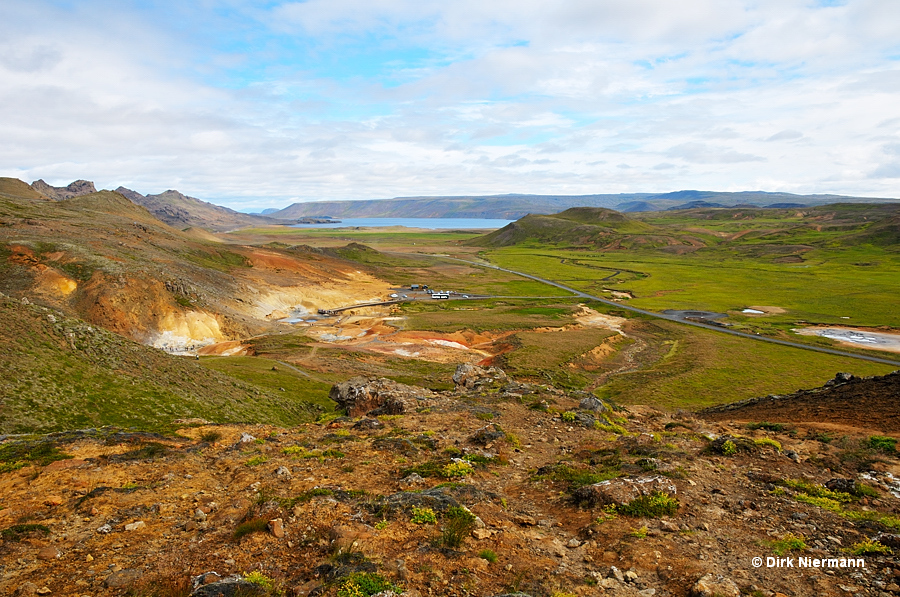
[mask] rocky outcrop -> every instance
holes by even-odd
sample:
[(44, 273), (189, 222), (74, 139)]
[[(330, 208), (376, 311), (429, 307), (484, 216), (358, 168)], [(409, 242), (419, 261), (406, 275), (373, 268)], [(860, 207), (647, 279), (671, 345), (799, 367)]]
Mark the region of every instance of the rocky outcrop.
[(352, 417), (366, 415), (370, 416), (398, 414), (413, 412), (418, 408), (426, 407), (430, 404), (431, 392), (425, 389), (403, 384), (384, 378), (375, 378), (355, 377), (345, 382), (334, 385), (329, 392), (329, 398), (335, 402)]
[(154, 195), (145, 195), (121, 186), (115, 190), (136, 205), (144, 207), (160, 220), (176, 228), (197, 227), (215, 231), (222, 231), (245, 226), (275, 223), (277, 221), (263, 216), (245, 214), (192, 197), (183, 194), (175, 190), (170, 190)]
[(508, 378), (505, 372), (500, 369), (493, 367), (485, 369), (478, 366), (467, 363), (463, 363), (458, 366), (452, 378), (454, 383), (459, 387), (470, 389), (475, 388), (478, 386), (495, 382), (506, 382)]
[(614, 505), (625, 505), (643, 496), (647, 496), (658, 492), (673, 496), (677, 494), (677, 488), (668, 478), (657, 476), (650, 477), (622, 478), (609, 480), (579, 488), (573, 494), (576, 501), (593, 506)]
[(51, 185), (40, 179), (31, 183), (31, 187), (36, 191), (52, 199), (59, 201), (97, 192), (93, 182), (84, 180), (77, 180), (64, 187), (56, 187)]
[(597, 413), (604, 413), (610, 410), (605, 403), (594, 396), (588, 395), (581, 399), (579, 403), (579, 409), (590, 411)]

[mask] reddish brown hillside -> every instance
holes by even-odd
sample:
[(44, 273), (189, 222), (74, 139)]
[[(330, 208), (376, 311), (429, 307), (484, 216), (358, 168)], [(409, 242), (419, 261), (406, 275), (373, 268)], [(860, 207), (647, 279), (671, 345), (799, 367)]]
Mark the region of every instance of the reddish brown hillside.
[(878, 431), (888, 434), (900, 432), (900, 370), (887, 375), (862, 378), (841, 374), (821, 388), (806, 390), (783, 396), (773, 395), (710, 408), (697, 414), (708, 420), (757, 421), (792, 423), (823, 423)]

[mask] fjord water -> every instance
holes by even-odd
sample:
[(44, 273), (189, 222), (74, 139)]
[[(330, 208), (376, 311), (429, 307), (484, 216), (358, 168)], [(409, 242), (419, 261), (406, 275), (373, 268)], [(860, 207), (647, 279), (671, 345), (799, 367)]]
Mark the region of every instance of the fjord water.
[(295, 224), (291, 227), (306, 228), (334, 228), (357, 227), (384, 227), (401, 226), (411, 228), (436, 229), (498, 229), (510, 224), (513, 220), (497, 219), (453, 218), (344, 218), (340, 222), (320, 224), (306, 223)]

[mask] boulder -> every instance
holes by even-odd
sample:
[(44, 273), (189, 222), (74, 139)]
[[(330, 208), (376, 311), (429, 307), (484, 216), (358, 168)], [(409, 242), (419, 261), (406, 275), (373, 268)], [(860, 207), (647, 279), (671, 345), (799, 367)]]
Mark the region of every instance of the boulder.
[(825, 487), (832, 491), (853, 494), (856, 490), (856, 483), (853, 479), (839, 478), (833, 478), (825, 483)]
[(577, 501), (593, 506), (614, 505), (625, 505), (640, 497), (659, 492), (672, 496), (677, 495), (677, 488), (669, 479), (659, 476), (645, 476), (647, 477), (619, 478), (581, 487), (575, 491), (573, 495)]
[(693, 586), (690, 593), (691, 597), (740, 597), (740, 590), (736, 584), (730, 579), (721, 575), (716, 575), (712, 573), (708, 573), (700, 578)]
[(505, 437), (506, 434), (502, 431), (494, 424), (490, 424), (478, 430), (469, 438), (469, 442), (484, 446), (497, 440)]
[(411, 473), (406, 477), (401, 480), (401, 483), (407, 485), (413, 485), (424, 484), (426, 483), (425, 479), (416, 473)]
[(829, 387), (837, 385), (841, 385), (857, 379), (853, 374), (845, 372), (838, 372), (834, 378), (828, 381), (824, 385), (825, 387)]
[(360, 430), (375, 430), (382, 429), (385, 425), (376, 419), (372, 418), (362, 418), (352, 426), (353, 429)]
[(610, 410), (606, 405), (606, 404), (594, 396), (588, 395), (581, 399), (579, 403), (579, 409), (600, 413), (604, 413)]
[(508, 381), (507, 375), (500, 369), (492, 367), (486, 369), (467, 363), (463, 363), (458, 366), (452, 378), (455, 384), (458, 386), (470, 389), (477, 387), (477, 386), (494, 382), (504, 382)]
[(444, 512), (461, 504), (450, 495), (447, 487), (439, 487), (418, 492), (414, 491), (400, 492), (387, 496), (380, 505), (387, 511), (412, 511), (413, 507), (420, 508), (428, 507), (437, 512)]
[(875, 537), (875, 540), (888, 547), (894, 550), (900, 550), (900, 534), (881, 533)]
[(373, 440), (372, 446), (376, 449), (400, 453), (409, 456), (413, 455), (418, 452), (418, 448), (410, 440), (405, 438), (385, 437), (380, 437)]
[(360, 416), (364, 415), (375, 416), (383, 414), (402, 414), (430, 404), (429, 400), (432, 396), (431, 392), (426, 389), (399, 383), (385, 378), (376, 378), (355, 377), (345, 382), (334, 385), (329, 392), (329, 397), (347, 412), (349, 416)]

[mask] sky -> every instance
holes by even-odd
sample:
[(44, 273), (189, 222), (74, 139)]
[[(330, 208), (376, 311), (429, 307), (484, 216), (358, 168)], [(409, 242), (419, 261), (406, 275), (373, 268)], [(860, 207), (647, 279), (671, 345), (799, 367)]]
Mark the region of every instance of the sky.
[(240, 210), (282, 207), (297, 201), (504, 193), (569, 194), (664, 192), (686, 189), (725, 191), (755, 190), (900, 198), (900, 1), (888, 0), (402, 0), (239, 1), (235, 0), (2, 0), (0, 14), (0, 175), (63, 186), (76, 179), (93, 180), (99, 189), (124, 186), (145, 194), (173, 190)]

